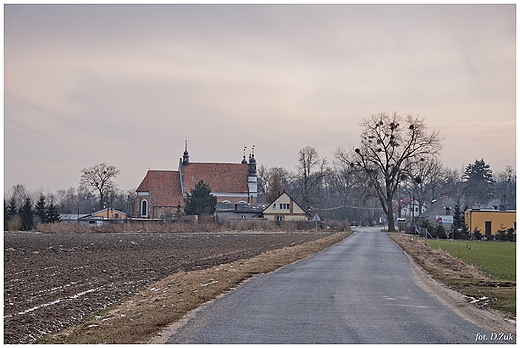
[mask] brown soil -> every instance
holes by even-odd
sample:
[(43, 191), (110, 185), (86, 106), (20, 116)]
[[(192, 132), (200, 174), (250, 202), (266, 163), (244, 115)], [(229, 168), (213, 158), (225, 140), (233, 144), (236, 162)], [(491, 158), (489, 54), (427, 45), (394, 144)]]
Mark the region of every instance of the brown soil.
[(190, 234), (146, 233), (60, 233), (54, 234), (38, 233), (4, 232), (4, 343), (29, 343), (49, 333), (56, 332), (81, 322), (98, 312), (136, 294), (147, 286), (176, 272), (206, 269), (213, 266), (254, 257), (264, 252), (315, 240), (315, 233), (194, 233)]
[(91, 317), (82, 323), (53, 334), (47, 335), (35, 343), (63, 343), (67, 344), (114, 343), (120, 344), (143, 343), (163, 343), (162, 338), (167, 337), (170, 328), (177, 323), (181, 322), (185, 315), (198, 308), (203, 304), (233, 289), (242, 282), (260, 273), (268, 273), (334, 244), (349, 236), (351, 232), (333, 234), (301, 245), (287, 247), (266, 252), (249, 259), (236, 261), (212, 267), (208, 269), (186, 272), (181, 271), (152, 284), (137, 294)]

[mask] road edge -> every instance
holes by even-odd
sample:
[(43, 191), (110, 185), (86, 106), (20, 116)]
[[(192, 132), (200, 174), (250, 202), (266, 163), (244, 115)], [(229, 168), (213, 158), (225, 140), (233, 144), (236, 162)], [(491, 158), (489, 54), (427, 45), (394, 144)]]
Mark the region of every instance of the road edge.
[(179, 329), (188, 324), (191, 320), (195, 318), (198, 312), (204, 309), (215, 301), (229, 294), (253, 279), (263, 275), (274, 273), (287, 267), (288, 266), (298, 262), (329, 248), (330, 248), (356, 233), (356, 230), (351, 233), (341, 240), (325, 248), (321, 249), (302, 258), (286, 264), (272, 271), (264, 273), (257, 274), (240, 282), (234, 287), (219, 295), (215, 298), (205, 302), (196, 308), (189, 311), (183, 317), (164, 328), (150, 339), (143, 343), (147, 344), (166, 344), (169, 338), (175, 334)]
[(475, 324), (483, 327), (495, 333), (516, 333), (516, 324), (511, 323), (500, 312), (490, 309), (482, 309), (468, 302), (464, 295), (456, 291), (449, 288), (444, 284), (436, 280), (425, 270), (395, 241), (389, 237), (403, 252), (406, 255), (412, 266), (413, 272), (419, 286), (427, 292), (433, 295), (463, 318)]

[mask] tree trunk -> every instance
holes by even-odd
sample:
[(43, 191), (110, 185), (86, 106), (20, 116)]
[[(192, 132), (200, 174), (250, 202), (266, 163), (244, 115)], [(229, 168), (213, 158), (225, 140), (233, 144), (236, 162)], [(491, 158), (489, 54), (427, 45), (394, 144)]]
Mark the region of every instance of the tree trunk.
[(388, 199), (386, 203), (387, 207), (387, 214), (388, 232), (395, 232), (395, 225), (393, 213), (393, 204), (392, 199)]

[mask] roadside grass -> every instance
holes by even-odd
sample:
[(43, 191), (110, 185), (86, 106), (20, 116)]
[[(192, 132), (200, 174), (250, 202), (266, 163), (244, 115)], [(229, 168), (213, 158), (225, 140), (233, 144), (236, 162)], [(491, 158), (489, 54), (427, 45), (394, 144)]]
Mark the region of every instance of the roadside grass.
[(230, 291), (244, 281), (258, 274), (271, 272), (321, 250), (336, 244), (353, 233), (353, 231), (336, 233), (305, 244), (269, 251), (253, 258), (224, 264), (207, 269), (188, 272), (179, 272), (165, 278), (149, 286), (141, 292), (118, 304), (97, 313), (82, 323), (53, 334), (47, 335), (33, 343), (40, 344), (90, 344), (94, 343), (117, 344), (147, 343), (155, 336), (168, 326), (179, 320), (190, 311), (226, 292)]
[[(477, 254), (480, 244), (475, 250), (471, 245), (471, 256), (473, 263), (464, 261), (462, 257), (465, 252), (460, 248), (460, 258), (458, 248), (454, 246), (454, 256), (449, 252), (441, 248), (433, 247), (424, 238), (398, 233), (389, 233), (390, 237), (418, 264), (438, 281), (468, 297), (468, 301), (482, 308), (490, 308), (501, 312), (508, 317), (516, 317), (516, 275), (513, 279), (506, 279), (491, 275), (489, 271), (484, 271), (479, 264), (490, 263), (479, 259), (487, 260), (492, 252), (488, 250)], [(509, 271), (494, 271), (498, 274), (503, 274), (507, 277), (512, 278)], [(478, 257), (483, 254), (487, 257)], [(511, 254), (510, 250), (506, 254)], [(486, 249), (487, 245), (482, 247)]]
[(476, 241), (446, 240), (427, 240), (428, 244), (435, 248), (441, 249), (447, 251), (453, 256), (462, 259), (469, 264), (475, 265), (494, 278), (504, 280), (516, 281), (516, 242), (498, 242)]

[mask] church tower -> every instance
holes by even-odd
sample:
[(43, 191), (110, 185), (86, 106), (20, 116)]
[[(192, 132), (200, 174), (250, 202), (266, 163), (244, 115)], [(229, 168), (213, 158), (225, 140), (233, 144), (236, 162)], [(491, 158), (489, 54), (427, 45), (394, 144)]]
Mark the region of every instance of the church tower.
[(248, 203), (256, 203), (257, 201), (257, 181), (256, 160), (254, 154), (255, 145), (253, 143), (253, 145), (250, 156), (249, 155), (249, 160), (248, 167), (249, 165), (248, 176), (248, 188), (249, 192), (248, 199)]
[(183, 154), (182, 162), (183, 163), (181, 164), (185, 166), (189, 164), (189, 156), (187, 148), (187, 140), (185, 140), (185, 150)]

